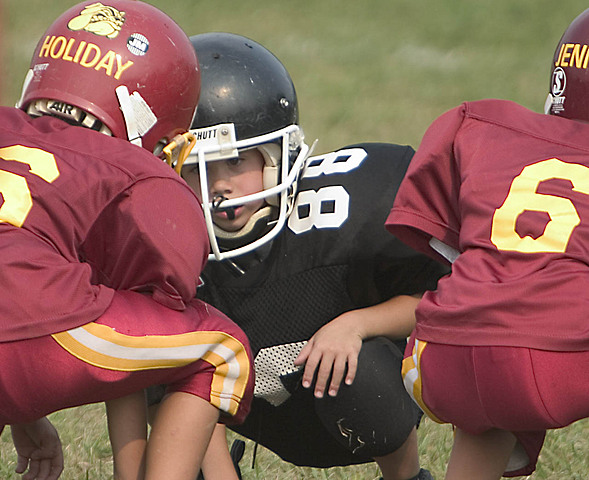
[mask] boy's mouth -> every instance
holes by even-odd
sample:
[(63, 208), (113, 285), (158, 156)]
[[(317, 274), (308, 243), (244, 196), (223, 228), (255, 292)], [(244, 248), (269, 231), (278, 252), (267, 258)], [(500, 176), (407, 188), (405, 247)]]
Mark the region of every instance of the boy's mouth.
[(236, 207), (228, 207), (223, 209), (219, 209), (218, 214), (224, 216), (229, 220), (234, 220), (235, 218), (235, 211)]
[(217, 210), (214, 212), (214, 216), (220, 219), (228, 220), (231, 221), (235, 219), (240, 207), (230, 207), (226, 209), (221, 209)]

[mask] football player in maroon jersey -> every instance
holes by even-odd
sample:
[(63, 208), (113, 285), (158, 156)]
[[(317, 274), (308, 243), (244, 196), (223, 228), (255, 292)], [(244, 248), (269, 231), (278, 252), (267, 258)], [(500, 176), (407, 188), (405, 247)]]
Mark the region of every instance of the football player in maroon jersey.
[[(188, 133), (199, 97), (200, 81), (197, 58), (188, 37), (167, 15), (149, 4), (133, 0), (113, 0), (103, 3), (87, 1), (69, 9), (48, 28), (36, 47), (17, 108), (0, 107), (0, 366), (0, 429), (9, 424), (18, 456), (17, 471), (27, 478), (56, 479), (64, 466), (59, 437), (45, 415), (63, 408), (106, 401), (116, 479), (195, 479), (211, 433), (218, 422), (241, 422), (247, 413), (253, 388), (253, 372), (247, 339), (241, 330), (219, 311), (195, 298), (199, 277), (210, 249), (200, 199), (166, 163), (180, 167), (193, 141)], [(144, 389), (149, 385), (167, 383), (168, 391), (147, 442)]]
[(498, 100), (469, 101), (439, 117), (428, 129), (401, 186), (387, 222), (388, 229), (415, 249), (452, 263), (452, 274), (439, 282), (437, 290), (425, 293), (416, 311), (416, 325), (405, 354), (402, 373), (408, 390), (432, 419), (456, 426), (455, 440), (446, 475), (447, 480), (479, 479), (496, 480), (503, 476), (528, 475), (534, 471), (547, 429), (561, 428), (589, 415), (589, 327), (586, 304), (589, 300), (589, 102), (587, 68), (589, 44), (589, 9), (573, 20), (556, 47), (545, 115), (529, 110), (513, 102)]
[[(377, 461), (386, 480), (431, 479), (428, 470), (420, 469), (416, 437), (418, 410), (405, 391), (399, 371), (405, 339), (414, 324), (413, 311), (422, 291), (435, 286), (438, 277), (447, 271), (438, 263), (407, 248), (386, 232), (383, 225), (392, 205), (396, 189), (413, 154), (412, 147), (378, 143), (359, 144), (311, 157), (298, 122), (298, 105), (292, 79), (280, 61), (264, 47), (251, 39), (227, 33), (208, 33), (191, 37), (201, 66), (203, 85), (199, 107), (193, 125), (196, 145), (181, 174), (202, 196), (212, 249), (198, 296), (223, 311), (246, 331), (255, 356), (256, 384), (252, 410), (245, 423), (235, 430), (297, 465), (319, 467), (341, 466)], [(208, 452), (203, 471), (206, 480), (214, 479), (215, 470), (207, 470)]]

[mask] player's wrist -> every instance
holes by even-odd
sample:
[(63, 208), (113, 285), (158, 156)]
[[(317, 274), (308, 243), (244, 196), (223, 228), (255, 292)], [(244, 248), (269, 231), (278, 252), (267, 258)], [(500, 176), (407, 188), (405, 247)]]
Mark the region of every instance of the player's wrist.
[(355, 309), (344, 313), (335, 319), (341, 327), (345, 328), (351, 336), (358, 336), (362, 341), (369, 337), (369, 333), (366, 327), (366, 324), (363, 312), (364, 309)]

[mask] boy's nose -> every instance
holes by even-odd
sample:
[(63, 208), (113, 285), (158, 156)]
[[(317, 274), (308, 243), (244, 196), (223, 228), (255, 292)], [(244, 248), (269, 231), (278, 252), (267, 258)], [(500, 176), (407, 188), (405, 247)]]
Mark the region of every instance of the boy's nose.
[(212, 179), (210, 183), (210, 193), (214, 195), (224, 195), (232, 191), (231, 183), (227, 180), (223, 178)]

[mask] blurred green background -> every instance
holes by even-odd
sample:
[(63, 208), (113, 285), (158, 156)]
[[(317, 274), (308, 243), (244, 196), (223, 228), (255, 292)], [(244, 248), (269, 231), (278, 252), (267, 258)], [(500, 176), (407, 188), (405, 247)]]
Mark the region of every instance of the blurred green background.
[[(153, 0), (153, 4), (173, 17), (189, 35), (210, 31), (227, 31), (242, 34), (260, 42), (276, 54), (290, 71), (298, 91), (302, 123), (309, 141), (319, 138), (318, 151), (325, 151), (358, 141), (383, 140), (417, 146), (426, 127), (438, 115), (462, 101), (491, 97), (512, 99), (541, 112), (547, 92), (552, 55), (559, 37), (573, 18), (589, 5), (579, 0), (495, 0), (491, 1), (473, 0), (366, 0), (360, 1), (312, 0), (286, 1), (243, 0), (239, 1)], [(19, 96), (21, 81), (27, 70), (32, 52), (39, 37), (57, 14), (78, 2), (67, 0), (0, 0), (4, 2), (1, 33), (3, 56), (1, 104), (12, 105)]]
[[(542, 111), (549, 84), (550, 65), (555, 47), (566, 26), (589, 5), (581, 0), (445, 0), (339, 0), (243, 0), (239, 1), (154, 0), (150, 2), (174, 18), (189, 35), (210, 31), (226, 31), (245, 35), (265, 45), (283, 61), (294, 81), (298, 92), (302, 123), (309, 141), (318, 138), (317, 153), (360, 141), (385, 141), (418, 146), (425, 129), (438, 115), (466, 100), (501, 98), (514, 100), (533, 110)], [(77, 2), (69, 0), (0, 0), (0, 105), (15, 105), (36, 42), (55, 17)], [(102, 405), (63, 411), (52, 416), (60, 431), (66, 455), (65, 480), (112, 478), (112, 463)], [(533, 479), (588, 479), (589, 423), (587, 419), (566, 429), (550, 432)], [(255, 467), (251, 468), (252, 444), (248, 444), (242, 467), (245, 479), (375, 479), (380, 476), (373, 465), (344, 469), (306, 469), (291, 467), (260, 447)], [(419, 432), (422, 463), (441, 480), (452, 440), (451, 428), (424, 420)], [(7, 430), (0, 439), (0, 479), (14, 479), (15, 456)]]

